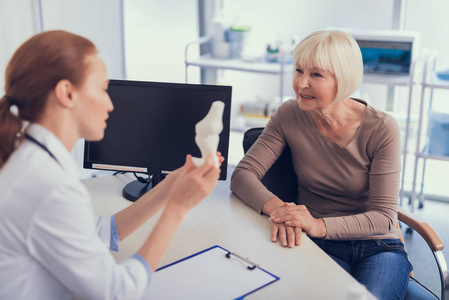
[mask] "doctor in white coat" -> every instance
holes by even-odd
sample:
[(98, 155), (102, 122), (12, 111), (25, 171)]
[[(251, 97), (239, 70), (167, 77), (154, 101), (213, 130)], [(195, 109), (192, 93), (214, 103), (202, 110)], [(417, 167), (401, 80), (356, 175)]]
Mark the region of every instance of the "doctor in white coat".
[[(188, 211), (209, 194), (215, 186), (219, 176), (219, 170), (215, 165), (211, 154), (201, 167), (194, 167), (191, 156), (187, 156), (185, 165), (171, 174), (162, 182), (129, 207), (112, 216), (94, 218), (90, 196), (80, 180), (76, 166), (69, 153), (78, 139), (99, 140), (103, 138), (109, 113), (114, 109), (107, 92), (108, 84), (107, 70), (94, 45), (83, 37), (64, 31), (47, 31), (34, 36), (21, 45), (11, 59), (6, 70), (5, 94), (0, 101), (0, 299), (70, 299), (75, 295), (89, 299), (140, 299), (148, 286), (151, 277), (176, 230)], [(160, 209), (164, 209), (159, 221), (138, 252), (120, 264), (116, 263), (109, 250), (118, 250), (119, 242), (138, 228)], [(218, 153), (220, 164), (224, 159)]]

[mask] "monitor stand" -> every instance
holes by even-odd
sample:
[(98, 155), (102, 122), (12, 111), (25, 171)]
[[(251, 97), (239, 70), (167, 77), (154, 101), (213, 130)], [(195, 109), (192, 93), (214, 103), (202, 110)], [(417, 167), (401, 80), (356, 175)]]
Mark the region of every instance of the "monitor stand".
[(161, 174), (157, 175), (153, 175), (152, 174), (151, 179), (148, 183), (144, 183), (137, 180), (133, 181), (129, 183), (123, 188), (122, 193), (123, 197), (130, 201), (134, 202), (147, 192), (150, 190), (165, 178), (165, 175)]

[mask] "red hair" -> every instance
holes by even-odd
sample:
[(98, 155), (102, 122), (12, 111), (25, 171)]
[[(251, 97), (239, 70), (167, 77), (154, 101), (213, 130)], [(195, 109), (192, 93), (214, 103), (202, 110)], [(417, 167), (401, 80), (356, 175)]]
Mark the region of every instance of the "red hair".
[[(0, 169), (15, 149), (16, 142), (23, 137), (23, 121), (34, 122), (38, 119), (44, 108), (49, 94), (60, 80), (66, 79), (76, 86), (82, 85), (86, 76), (87, 68), (84, 58), (88, 55), (97, 52), (95, 45), (87, 39), (78, 35), (64, 31), (46, 31), (33, 36), (20, 46), (13, 55), (7, 66), (5, 74), (5, 95), (0, 101), (0, 148)], [(11, 112), (11, 105), (16, 105), (18, 109), (17, 116)]]

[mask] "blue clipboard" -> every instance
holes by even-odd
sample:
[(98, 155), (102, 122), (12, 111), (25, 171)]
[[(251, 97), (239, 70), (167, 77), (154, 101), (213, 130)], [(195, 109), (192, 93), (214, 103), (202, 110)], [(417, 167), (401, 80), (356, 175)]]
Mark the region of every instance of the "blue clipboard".
[(158, 269), (153, 273), (150, 284), (144, 299), (161, 299), (165, 300), (178, 299), (243, 299), (247, 296), (279, 280), (280, 278), (261, 268), (256, 264), (241, 256), (231, 252), (218, 245), (209, 248), (162, 267)]

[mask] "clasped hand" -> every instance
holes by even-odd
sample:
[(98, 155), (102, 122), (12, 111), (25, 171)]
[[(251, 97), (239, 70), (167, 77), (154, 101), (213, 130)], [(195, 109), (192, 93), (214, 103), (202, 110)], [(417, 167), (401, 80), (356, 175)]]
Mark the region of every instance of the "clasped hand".
[(285, 247), (287, 246), (291, 248), (300, 245), (301, 241), (302, 232), (305, 232), (309, 237), (323, 238), (326, 234), (326, 228), (323, 220), (314, 218), (304, 205), (297, 205), (293, 203), (285, 203), (284, 206), (278, 208), (272, 212), (269, 219), (270, 223), (272, 241), (276, 242), (278, 236), (281, 245)]

